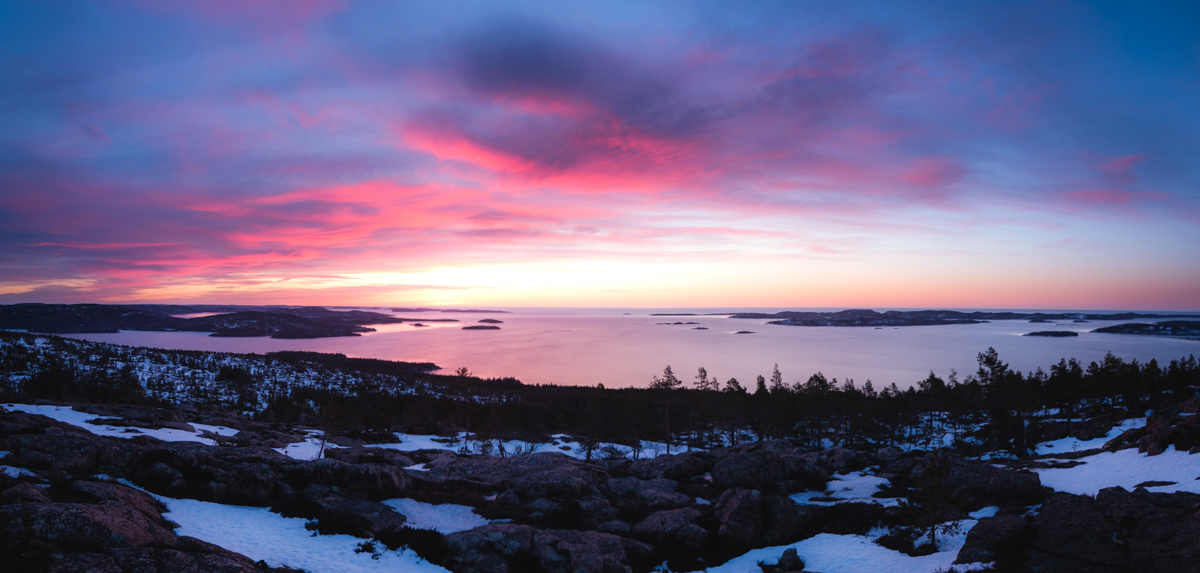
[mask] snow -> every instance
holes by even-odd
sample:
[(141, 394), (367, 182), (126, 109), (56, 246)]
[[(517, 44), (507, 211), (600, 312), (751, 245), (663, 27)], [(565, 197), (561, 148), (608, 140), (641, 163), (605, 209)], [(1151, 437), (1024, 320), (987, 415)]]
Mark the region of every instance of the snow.
[(0, 465), (0, 472), (12, 478), (18, 478), (24, 476), (34, 476), (37, 475), (33, 472), (24, 468), (14, 467), (15, 466)]
[(420, 558), (409, 550), (391, 551), (381, 548), (376, 559), (367, 553), (355, 553), (355, 548), (365, 540), (346, 535), (314, 535), (305, 528), (306, 520), (299, 518), (285, 518), (264, 508), (225, 505), (208, 502), (154, 496), (166, 505), (169, 511), (163, 517), (178, 524), (177, 535), (197, 538), (246, 556), (255, 561), (262, 560), (273, 566), (285, 566), (302, 569), (308, 573), (430, 573), (447, 571)]
[(275, 451), (288, 456), (294, 459), (306, 461), (320, 459), (325, 449), (341, 448), (344, 447), (328, 442), (322, 443), (323, 432), (316, 430), (309, 430), (305, 440), (306, 441), (286, 444), (283, 448), (274, 448)]
[[(103, 417), (97, 415), (73, 410), (69, 407), (61, 406), (14, 404), (4, 404), (5, 409), (41, 415), (81, 428), (97, 435), (129, 439), (141, 435), (151, 436), (163, 441), (184, 441), (197, 442), (208, 445), (216, 445), (212, 439), (201, 437), (199, 433), (167, 428), (153, 429), (111, 426), (102, 424), (91, 424), (86, 421)], [(201, 425), (208, 429), (217, 428), (223, 432), (236, 431), (228, 428)], [(213, 432), (222, 435), (233, 435), (227, 433)]]
[[(471, 453), (478, 453), (479, 443), (471, 434), (461, 432), (453, 439), (434, 435), (396, 434), (401, 443), (366, 444), (364, 447), (387, 449), (399, 451), (435, 450), (458, 452), (465, 446)], [(492, 455), (497, 455), (495, 445), (502, 442), (505, 450), (510, 456), (515, 453), (556, 452), (578, 459), (586, 459), (587, 455), (583, 444), (564, 434), (554, 434), (550, 443), (529, 442), (520, 440), (490, 440), (493, 445)], [(666, 445), (658, 442), (643, 441), (639, 459), (653, 458), (666, 453)], [(628, 446), (611, 443), (599, 443), (593, 451), (593, 459), (605, 456), (603, 448), (610, 447), (615, 448), (624, 456), (633, 459), (633, 450)], [(689, 451), (688, 446), (672, 446), (672, 453), (679, 453)]]
[(1126, 430), (1142, 427), (1145, 422), (1145, 418), (1132, 418), (1123, 421), (1109, 431), (1105, 436), (1084, 441), (1076, 438), (1067, 438), (1041, 443), (1036, 446), (1035, 453), (1040, 455), (1097, 449), (1101, 447), (1108, 441), (1118, 436)]
[(1192, 455), (1169, 446), (1162, 454), (1155, 456), (1140, 453), (1134, 448), (1096, 454), (1078, 459), (1084, 464), (1069, 468), (1049, 469), (1035, 469), (1044, 485), (1059, 491), (1077, 494), (1096, 495), (1100, 489), (1118, 486), (1132, 491), (1138, 484), (1150, 481), (1176, 482), (1174, 485), (1145, 488), (1154, 492), (1171, 492), (1184, 491), (1200, 494), (1200, 455)]
[(998, 512), (999, 508), (994, 506), (983, 508), (974, 512), (969, 513), (970, 517), (976, 520), (994, 516)]
[(771, 564), (776, 563), (785, 550), (794, 547), (805, 564), (805, 570), (818, 571), (825, 573), (931, 573), (948, 569), (953, 566), (958, 571), (984, 570), (986, 564), (978, 563), (962, 565), (953, 565), (969, 531), (978, 522), (974, 520), (963, 520), (958, 534), (939, 538), (938, 552), (930, 555), (914, 557), (875, 544), (870, 536), (842, 535), (823, 533), (793, 544), (753, 550), (721, 565), (703, 570), (709, 573), (761, 573), (759, 562)]
[[(808, 491), (795, 494), (789, 497), (794, 503), (802, 505), (828, 505), (847, 502), (872, 503), (890, 507), (899, 505), (900, 500), (896, 498), (879, 498), (871, 497), (881, 488), (885, 487), (890, 483), (887, 479), (876, 476), (868, 475), (864, 472), (852, 472), (844, 474), (835, 474), (832, 479), (827, 485), (827, 492)], [(826, 501), (815, 498), (833, 497), (838, 501)]]
[(448, 534), (471, 529), (488, 524), (487, 520), (474, 513), (474, 507), (451, 504), (444, 504), (436, 505), (405, 498), (389, 499), (382, 502), (407, 518), (406, 525), (413, 528), (434, 530), (444, 534)]

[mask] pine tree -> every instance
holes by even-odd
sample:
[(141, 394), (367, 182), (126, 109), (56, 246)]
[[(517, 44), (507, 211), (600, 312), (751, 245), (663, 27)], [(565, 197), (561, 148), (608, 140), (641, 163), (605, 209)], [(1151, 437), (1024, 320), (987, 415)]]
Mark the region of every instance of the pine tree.
[(775, 363), (771, 379), (770, 393), (773, 395), (781, 394), (786, 391), (782, 378), (782, 376), (777, 364)]

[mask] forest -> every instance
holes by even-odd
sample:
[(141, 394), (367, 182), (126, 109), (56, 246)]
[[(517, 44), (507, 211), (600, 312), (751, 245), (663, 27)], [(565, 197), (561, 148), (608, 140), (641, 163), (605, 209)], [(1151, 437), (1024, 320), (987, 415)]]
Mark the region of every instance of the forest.
[(307, 422), (333, 433), (380, 431), (449, 435), (465, 431), (482, 440), (498, 438), (540, 441), (555, 433), (571, 434), (585, 444), (622, 443), (636, 450), (648, 441), (702, 449), (764, 439), (781, 439), (806, 448), (840, 446), (857, 449), (895, 445), (926, 449), (953, 446), (965, 452), (1002, 451), (1021, 458), (1054, 427), (1097, 417), (1132, 417), (1191, 398), (1200, 386), (1200, 364), (1193, 355), (1164, 364), (1121, 359), (1112, 355), (1085, 365), (1072, 358), (1026, 374), (1012, 369), (993, 348), (977, 354), (978, 370), (963, 377), (953, 371), (943, 379), (933, 373), (904, 390), (894, 383), (877, 389), (872, 382), (841, 381), (818, 372), (801, 381), (787, 383), (778, 368), (754, 381), (714, 380), (702, 367), (693, 377), (675, 373), (669, 366), (644, 389), (521, 384), (515, 379), (479, 379), (462, 367), (452, 375), (433, 374), (434, 365), (350, 358), (341, 355), (292, 352), (264, 355), (147, 349), (9, 332), (0, 334), (0, 400), (15, 401), (101, 402), (168, 406), (172, 404), (213, 404), (241, 410), (264, 422)]

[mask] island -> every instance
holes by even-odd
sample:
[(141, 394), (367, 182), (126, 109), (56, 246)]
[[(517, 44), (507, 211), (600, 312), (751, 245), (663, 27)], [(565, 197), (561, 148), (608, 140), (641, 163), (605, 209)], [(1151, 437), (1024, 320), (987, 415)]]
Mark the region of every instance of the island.
[[(268, 337), (280, 339), (293, 339), (355, 336), (375, 330), (364, 325), (401, 323), (407, 320), (379, 313), (360, 311), (332, 311), (322, 307), (186, 305), (15, 304), (0, 306), (0, 329), (60, 334), (75, 333), (114, 333), (122, 331), (204, 332), (216, 337)], [(174, 315), (211, 313), (207, 316), (185, 318)]]
[(500, 330), (500, 326), (488, 325), (472, 325), (463, 327), (462, 330)]
[(767, 324), (796, 326), (884, 327), (965, 324), (978, 324), (996, 320), (1027, 320), (1031, 322), (1048, 322), (1054, 320), (1123, 320), (1189, 317), (1196, 317), (1196, 314), (1148, 314), (1126, 313), (1101, 314), (1093, 313), (1029, 313), (1007, 312), (967, 312), (943, 310), (900, 311), (892, 310), (882, 312), (866, 309), (850, 309), (836, 312), (816, 312), (788, 311), (770, 314), (766, 313), (733, 313), (728, 317), (740, 319), (774, 319)]
[(1025, 334), (1023, 336), (1046, 337), (1077, 337), (1079, 333), (1072, 331), (1041, 331), (1037, 332), (1033, 332)]
[(1104, 333), (1157, 336), (1178, 338), (1200, 340), (1200, 321), (1166, 321), (1154, 323), (1129, 323), (1101, 328), (1091, 331), (1097, 333)]
[(500, 313), (507, 314), (511, 312), (507, 311), (478, 309), (457, 309), (419, 308), (393, 308), (391, 312), (431, 312), (454, 313)]
[(501, 324), (504, 322), (503, 321), (495, 319), (488, 318), (486, 319), (482, 319), (478, 321), (480, 323), (497, 324)]

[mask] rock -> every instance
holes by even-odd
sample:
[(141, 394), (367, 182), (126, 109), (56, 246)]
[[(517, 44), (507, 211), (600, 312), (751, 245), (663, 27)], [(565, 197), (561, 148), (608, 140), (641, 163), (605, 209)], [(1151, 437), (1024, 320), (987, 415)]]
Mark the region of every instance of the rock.
[(26, 503), (49, 503), (50, 499), (45, 494), (42, 488), (28, 482), (23, 482), (15, 486), (9, 488), (0, 493), (0, 498), (5, 504)]
[(786, 476), (786, 468), (782, 459), (774, 453), (763, 449), (731, 455), (717, 463), (711, 472), (715, 485), (725, 488), (740, 488), (760, 490), (772, 490), (778, 488)]
[(894, 462), (904, 455), (900, 449), (889, 446), (880, 449), (876, 452), (875, 456), (881, 464), (886, 465)]
[(708, 531), (695, 524), (688, 524), (677, 531), (674, 538), (675, 544), (681, 549), (689, 551), (698, 551), (704, 548), (709, 536)]
[(758, 491), (736, 488), (725, 491), (714, 504), (715, 516), (719, 524), (717, 535), (730, 544), (741, 549), (755, 548), (766, 545), (777, 545), (794, 541), (812, 519), (806, 514), (802, 514), (790, 500), (781, 496), (765, 495)]
[(844, 470), (852, 466), (865, 466), (869, 455), (860, 452), (839, 447), (834, 447), (819, 451), (805, 453), (801, 457), (808, 466), (818, 468), (826, 473), (830, 474)]
[(829, 478), (826, 471), (805, 461), (805, 455), (795, 448), (781, 442), (760, 442), (726, 450), (726, 456), (714, 466), (710, 473), (716, 486), (723, 488), (738, 487), (763, 491), (786, 493), (790, 491), (806, 489), (822, 489)]
[(625, 536), (630, 532), (632, 526), (627, 522), (619, 520), (610, 520), (595, 527), (596, 532), (597, 531)]
[(762, 528), (761, 493), (756, 490), (747, 490), (740, 487), (724, 491), (714, 505), (716, 516), (720, 524), (717, 534), (725, 541), (740, 549), (755, 548), (762, 540)]
[(496, 502), (501, 505), (513, 508), (520, 506), (521, 502), (519, 497), (513, 489), (506, 489), (504, 492), (497, 496)]
[(960, 550), (955, 563), (960, 564), (983, 562), (994, 562), (1003, 557), (1006, 549), (1010, 551), (1027, 533), (1025, 520), (1019, 516), (1008, 514), (1001, 514), (981, 519), (970, 531), (964, 545)]
[(799, 558), (796, 548), (790, 548), (785, 551), (776, 564), (776, 570), (781, 573), (790, 572), (802, 572), (806, 564)]
[(919, 460), (915, 458), (910, 457), (908, 458), (902, 458), (888, 464), (885, 469), (885, 472), (898, 475), (899, 476), (905, 476), (918, 464)]
[(655, 478), (664, 478), (677, 481), (697, 476), (709, 471), (713, 467), (715, 460), (711, 454), (692, 452), (678, 454), (667, 454), (648, 459), (639, 460), (633, 463), (629, 470), (632, 475), (644, 480), (651, 480)]
[(155, 520), (126, 504), (116, 501), (104, 501), (97, 504), (67, 503), (25, 503), (17, 505), (0, 506), (0, 523), (8, 524), (7, 528), (13, 531), (29, 530), (34, 539), (67, 547), (77, 551), (101, 552), (118, 547), (146, 546), (172, 546), (176, 540), (175, 534), (167, 528), (159, 515)]
[(295, 506), (287, 508), (289, 516), (297, 515), (317, 519), (319, 528), (322, 533), (340, 533), (366, 537), (374, 537), (385, 530), (402, 528), (406, 521), (406, 517), (394, 511), (389, 507), (377, 502), (346, 497), (334, 492), (328, 487), (314, 484), (308, 486), (303, 492), (302, 501)]
[(1129, 492), (1121, 488), (1108, 488), (1100, 491), (1095, 498), (1095, 504), (1108, 520), (1120, 528), (1119, 540), (1127, 546), (1131, 567), (1141, 571), (1191, 572), (1200, 571), (1200, 517), (1196, 513), (1200, 505), (1200, 495), (1189, 493), (1160, 493), (1143, 490)]
[(526, 525), (493, 524), (446, 536), (446, 543), (451, 555), (445, 564), (454, 571), (474, 571), (480, 573), (523, 573), (527, 571), (542, 571), (550, 573), (571, 573), (583, 570), (593, 573), (631, 573), (630, 563), (651, 554), (653, 549), (647, 545), (610, 534), (591, 531), (557, 530), (538, 530)]
[(662, 478), (644, 480), (637, 478), (614, 478), (608, 480), (600, 489), (620, 508), (637, 514), (666, 509), (672, 509), (687, 506), (692, 503), (692, 498), (676, 491), (677, 482)]
[(1125, 565), (1128, 561), (1125, 544), (1117, 540), (1119, 531), (1096, 507), (1094, 501), (1088, 497), (1068, 494), (1059, 494), (1047, 501), (1029, 523), (1035, 534), (1027, 554), (1027, 561), (1037, 563), (1041, 570), (1068, 573), (1076, 572), (1115, 573), (1128, 570)]
[(1025, 563), (1044, 571), (1101, 573), (1170, 571), (1194, 573), (1200, 571), (1200, 520), (1195, 513), (1200, 505), (1200, 495), (1184, 492), (1168, 494), (1139, 490), (1129, 492), (1121, 488), (1106, 488), (1094, 498), (1063, 493), (1056, 494), (1027, 522), (1032, 533), (1024, 554)]
[(1045, 494), (1037, 474), (996, 467), (989, 464), (964, 459), (956, 455), (931, 453), (925, 456), (909, 473), (909, 477), (916, 480), (927, 479), (940, 479), (940, 484), (953, 489), (956, 497), (976, 497), (976, 499), (1013, 501), (1031, 504), (1041, 500)]
[(603, 481), (607, 476), (599, 467), (584, 463), (559, 453), (536, 453), (505, 458), (482, 456), (458, 457), (445, 456), (436, 458), (426, 464), (427, 472), (414, 472), (413, 478), (444, 487), (455, 487), (481, 492), (513, 489), (521, 498), (528, 499), (547, 497), (566, 499), (578, 497)]
[(656, 511), (632, 527), (631, 533), (636, 537), (656, 543), (666, 543), (674, 539), (676, 533), (686, 526), (695, 522), (702, 514), (693, 508), (680, 508), (680, 509)]

